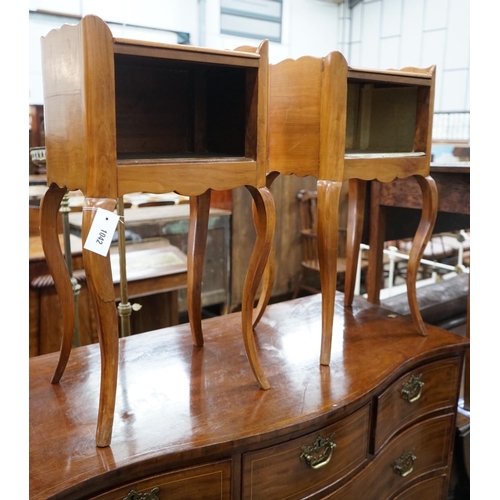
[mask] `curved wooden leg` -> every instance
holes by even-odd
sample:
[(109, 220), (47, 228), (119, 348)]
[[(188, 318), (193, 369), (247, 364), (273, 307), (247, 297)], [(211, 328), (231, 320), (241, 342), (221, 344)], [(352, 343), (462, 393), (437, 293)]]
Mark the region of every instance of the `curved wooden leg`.
[(438, 197), (437, 187), (435, 181), (430, 177), (414, 176), (418, 182), (422, 190), (422, 216), (413, 241), (407, 268), (407, 292), (409, 305), (412, 318), (419, 334), (425, 336), (427, 335), (427, 330), (419, 309), (417, 298), (417, 290), (416, 286), (418, 271), (425, 248), (431, 237), (437, 215)]
[[(115, 303), (115, 296), (109, 254), (105, 257), (83, 248), (83, 257), (88, 286), (94, 298), (98, 317), (98, 330), (101, 358), (101, 372), (100, 395), (96, 436), (96, 443), (98, 447), (108, 447), (111, 441), (116, 395), (118, 368), (118, 346), (119, 336), (117, 310)], [(110, 211), (114, 210), (117, 200), (103, 199), (94, 199), (86, 198), (82, 218), (82, 240), (85, 242), (95, 215), (95, 210), (99, 207)]]
[(202, 302), (201, 295), (202, 281), (208, 229), (209, 214), (211, 194), (210, 188), (203, 195), (190, 197), (190, 214), (188, 240), (187, 263), (187, 273), (188, 278), (187, 289), (188, 311), (190, 325), (193, 342), (196, 346), (203, 346), (202, 317)]
[[(271, 248), (266, 266), (264, 272), (263, 283), (258, 303), (253, 312), (253, 329), (257, 326), (264, 313), (271, 298), (276, 272), (276, 259), (274, 243), (274, 235), (273, 233)], [(266, 175), (266, 185), (269, 190), (273, 182), (279, 174), (278, 172), (272, 172)], [(255, 204), (253, 202), (253, 210), (254, 224), (257, 225), (257, 216)]]
[(71, 280), (60, 245), (58, 231), (58, 214), (61, 201), (67, 190), (52, 184), (46, 192), (40, 204), (40, 236), (48, 267), (53, 279), (60, 302), (62, 313), (63, 326), (59, 359), (51, 383), (58, 383), (65, 370), (71, 351), (75, 327), (75, 304)]
[(274, 200), (271, 193), (267, 187), (257, 189), (251, 186), (246, 186), (253, 198), (255, 204), (256, 220), (255, 224), (257, 235), (256, 240), (245, 279), (242, 296), (242, 331), (245, 348), (252, 370), (262, 389), (269, 389), (270, 385), (261, 367), (256, 351), (253, 330), (253, 307), (258, 288), (267, 264), (272, 245), (276, 217)]
[(364, 216), (366, 192), (366, 181), (352, 178), (349, 182), (348, 207), (348, 214), (346, 244), (346, 267), (344, 291), (344, 302), (345, 306), (351, 306), (353, 301), (358, 261), (359, 251), (362, 235)]
[(340, 195), (342, 186), (341, 182), (318, 180), (317, 185), (318, 207), (318, 222), (317, 235), (318, 253), (322, 299), (322, 334), (320, 364), (329, 366), (331, 354), (332, 336), (336, 289), (337, 275), (338, 226), (338, 219)]

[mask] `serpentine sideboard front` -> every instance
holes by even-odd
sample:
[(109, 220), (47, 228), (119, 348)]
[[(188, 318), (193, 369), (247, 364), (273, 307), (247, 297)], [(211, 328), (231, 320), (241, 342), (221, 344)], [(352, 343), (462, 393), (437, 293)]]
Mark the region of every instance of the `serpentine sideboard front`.
[(242, 345), (240, 315), (236, 313), (204, 320), (205, 347), (193, 346), (188, 323), (121, 339), (115, 422), (111, 447), (95, 447), (94, 428), (98, 407), (100, 362), (98, 345), (75, 348), (59, 385), (49, 384), (57, 353), (30, 358), (30, 498), (34, 500), (64, 498), (73, 500), (93, 498), (106, 499), (280, 499), (324, 498), (339, 499), (446, 499), (450, 474), (458, 398), (464, 356), (470, 341), (428, 324), (428, 337), (418, 336), (410, 319), (395, 315), (362, 299), (355, 299), (352, 308), (344, 308), (342, 294), (337, 295), (330, 367), (317, 363), (321, 334), (321, 298), (320, 294), (268, 306), (254, 340), (263, 366), (273, 383), (270, 391), (258, 391)]

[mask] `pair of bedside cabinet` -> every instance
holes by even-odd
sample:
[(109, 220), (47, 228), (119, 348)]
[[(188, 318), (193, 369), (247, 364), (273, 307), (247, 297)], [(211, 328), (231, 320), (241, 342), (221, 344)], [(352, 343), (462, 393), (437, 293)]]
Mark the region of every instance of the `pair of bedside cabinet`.
[[(60, 202), (66, 191), (80, 189), (85, 197), (81, 235), (85, 242), (98, 208), (113, 211), (119, 198), (128, 192), (175, 192), (190, 197), (190, 223), (188, 243), (188, 310), (193, 344), (202, 347), (201, 288), (211, 191), (246, 187), (252, 195), (257, 236), (242, 291), (241, 330), (246, 357), (261, 389), (272, 387), (260, 364), (254, 329), (261, 322), (269, 301), (275, 266), (272, 249), (276, 210), (269, 186), (278, 174), (312, 175), (318, 179), (318, 248), (320, 257), (322, 292), (322, 334), (320, 364), (330, 364), (335, 295), (338, 203), (342, 182), (349, 180), (350, 190), (345, 305), (352, 305), (355, 268), (361, 233), (364, 194), (367, 180), (385, 181), (415, 175), (424, 192), (423, 214), (408, 267), (408, 294), (415, 327), (415, 341), (426, 332), (416, 301), (416, 275), (419, 259), (431, 234), (437, 207), (437, 192), (429, 172), (435, 70), (374, 71), (351, 69), (338, 51), (323, 58), (306, 57), (269, 66), (267, 40), (256, 46), (227, 51), (114, 38), (106, 24), (96, 16), (85, 16), (78, 25), (65, 25), (42, 38), (42, 57), (48, 190), (41, 203), (41, 234), (45, 255), (64, 309), (64, 334), (53, 383), (60, 381), (70, 356), (74, 321), (73, 293), (58, 241), (55, 223)], [(97, 447), (106, 447), (111, 443), (118, 375), (119, 345), (115, 298), (109, 258), (84, 249), (83, 260), (89, 288), (95, 299), (98, 314), (101, 363), (100, 393), (96, 438)], [(264, 284), (259, 303), (254, 306), (261, 280)]]

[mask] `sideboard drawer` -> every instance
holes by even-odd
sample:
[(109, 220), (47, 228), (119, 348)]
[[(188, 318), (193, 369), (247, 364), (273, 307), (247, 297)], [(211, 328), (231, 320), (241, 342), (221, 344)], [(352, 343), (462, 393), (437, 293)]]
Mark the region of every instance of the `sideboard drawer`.
[(395, 497), (394, 500), (441, 500), (447, 497), (447, 493), (445, 489), (447, 483), (445, 474), (418, 483), (408, 488), (403, 492)]
[(94, 498), (100, 500), (183, 500), (187, 499), (198, 500), (229, 500), (231, 496), (231, 461), (227, 460), (206, 465), (192, 467), (146, 478), (107, 492)]
[(454, 407), (457, 403), (458, 391), (458, 382), (460, 378), (460, 359), (459, 357), (427, 364), (402, 376), (378, 397), (376, 415), (376, 425), (374, 439), (374, 453), (378, 451), (384, 443), (400, 429), (417, 418), (436, 410)]
[(453, 413), (447, 415), (431, 418), (411, 427), (388, 444), (362, 472), (332, 495), (327, 497), (330, 500), (350, 500), (354, 499), (377, 500), (392, 498), (396, 494), (403, 491), (408, 483), (425, 474), (440, 470), (445, 473), (448, 462), (450, 445), (452, 436), (454, 417)]
[(243, 458), (243, 499), (251, 499), (281, 500), (303, 498), (336, 482), (365, 462), (368, 451), (370, 406), (368, 405), (331, 425), (302, 437), (276, 446), (245, 454)]

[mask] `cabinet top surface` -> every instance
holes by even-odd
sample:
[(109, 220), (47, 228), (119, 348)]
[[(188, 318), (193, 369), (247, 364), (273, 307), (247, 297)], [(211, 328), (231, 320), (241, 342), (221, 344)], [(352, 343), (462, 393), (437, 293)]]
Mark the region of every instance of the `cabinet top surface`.
[(427, 69), (413, 68), (405, 68), (401, 70), (394, 70), (390, 69), (386, 70), (373, 69), (369, 68), (360, 68), (348, 67), (348, 81), (361, 81), (369, 83), (371, 82), (400, 83), (423, 86), (431, 86), (433, 79), (433, 67)]
[(152, 48), (163, 49), (172, 51), (176, 51), (180, 53), (187, 53), (211, 55), (218, 55), (234, 57), (238, 57), (252, 59), (259, 59), (260, 55), (255, 53), (236, 50), (215, 49), (181, 44), (168, 44), (160, 42), (156, 42), (132, 39), (114, 37), (115, 52), (119, 53), (123, 51), (127, 51), (135, 47), (138, 48), (142, 47), (147, 48)]
[(335, 314), (331, 366), (319, 366), (321, 331), (321, 295), (316, 295), (269, 306), (256, 331), (256, 343), (262, 365), (272, 386), (267, 392), (258, 388), (245, 356), (238, 312), (204, 321), (205, 346), (201, 348), (193, 346), (188, 324), (120, 339), (120, 358), (115, 419), (111, 447), (95, 448), (95, 427), (99, 397), (100, 363), (99, 346), (93, 345), (74, 349), (61, 382), (55, 386), (50, 383), (58, 353), (30, 358), (30, 498), (46, 498), (75, 486), (91, 488), (100, 480), (110, 485), (126, 471), (130, 474), (140, 468), (142, 474), (175, 465), (258, 445), (264, 440), (281, 438), (293, 432), (300, 433), (323, 426), (327, 420), (340, 418), (364, 404), (379, 390), (409, 368), (432, 359), (454, 355), (468, 348), (468, 340), (430, 325), (427, 337), (421, 337), (415, 331), (410, 318), (388, 316), (390, 312), (363, 300), (355, 301), (353, 308), (343, 308), (342, 296), (338, 293)]

